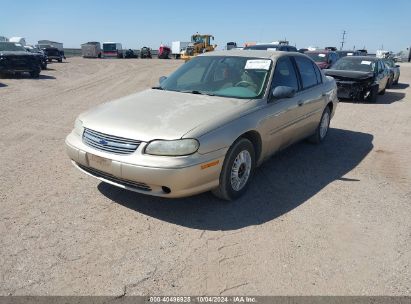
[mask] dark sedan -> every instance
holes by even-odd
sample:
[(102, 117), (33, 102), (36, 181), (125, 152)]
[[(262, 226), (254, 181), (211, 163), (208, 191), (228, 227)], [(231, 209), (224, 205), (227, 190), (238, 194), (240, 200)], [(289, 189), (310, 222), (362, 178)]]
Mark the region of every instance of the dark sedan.
[(382, 60), (384, 61), (384, 62), (391, 71), (392, 76), (391, 81), (393, 85), (398, 84), (400, 76), (400, 66), (395, 63), (393, 59), (387, 58)]
[(389, 84), (390, 72), (384, 63), (383, 60), (375, 57), (363, 56), (348, 56), (338, 60), (330, 69), (324, 71), (326, 75), (334, 77), (336, 81), (338, 89), (337, 93), (338, 97), (344, 99), (367, 100), (371, 102), (376, 102), (379, 93), (381, 95), (385, 94), (386, 89)]
[(339, 57), (336, 52), (328, 50), (317, 50), (313, 51), (306, 51), (305, 54), (311, 58), (317, 65), (320, 69), (327, 69), (331, 67), (339, 58)]
[(31, 53), (27, 52), (25, 48), (21, 46), (11, 42), (0, 42), (0, 74), (9, 73), (19, 73), (26, 72), (30, 73), (31, 77), (38, 78), (40, 74), (41, 68), (41, 64), (37, 56)]

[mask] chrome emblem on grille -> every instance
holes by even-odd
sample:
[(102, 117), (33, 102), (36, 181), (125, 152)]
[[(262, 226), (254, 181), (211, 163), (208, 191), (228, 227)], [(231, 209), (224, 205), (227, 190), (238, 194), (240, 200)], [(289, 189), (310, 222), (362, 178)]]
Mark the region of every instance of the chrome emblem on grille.
[(106, 140), (102, 139), (100, 139), (99, 142), (100, 144), (106, 146), (108, 143)]

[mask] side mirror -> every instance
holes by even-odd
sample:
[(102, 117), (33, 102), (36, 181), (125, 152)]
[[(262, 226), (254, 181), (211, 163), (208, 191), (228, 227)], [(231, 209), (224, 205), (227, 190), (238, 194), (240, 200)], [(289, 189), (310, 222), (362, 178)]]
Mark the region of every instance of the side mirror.
[(272, 90), (271, 99), (275, 99), (292, 98), (295, 94), (295, 89), (287, 86), (278, 86)]
[(399, 66), (401, 65), (396, 65), (397, 68), (401, 67)]
[(160, 84), (164, 82), (167, 78), (166, 76), (162, 76), (159, 78), (159, 82)]

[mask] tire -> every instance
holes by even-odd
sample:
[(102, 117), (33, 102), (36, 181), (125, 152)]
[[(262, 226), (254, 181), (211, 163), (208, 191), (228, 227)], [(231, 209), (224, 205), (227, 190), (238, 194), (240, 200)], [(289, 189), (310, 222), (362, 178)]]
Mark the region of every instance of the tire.
[(391, 87), (394, 81), (394, 75), (391, 79), (391, 76), (387, 82), (386, 89), (392, 88)]
[(247, 139), (243, 138), (239, 138), (230, 148), (227, 153), (220, 175), (218, 187), (212, 190), (212, 193), (219, 198), (224, 200), (231, 201), (237, 199), (245, 193), (249, 185), (255, 170), (255, 152), (253, 144)]
[(331, 111), (329, 106), (327, 106), (324, 110), (321, 117), (320, 121), (315, 131), (315, 132), (312, 136), (308, 138), (309, 142), (313, 143), (314, 144), (319, 144), (323, 142), (328, 134), (331, 117)]
[(36, 70), (37, 71), (31, 71), (30, 74), (31, 78), (39, 78), (40, 74), (40, 71)]
[(48, 62), (52, 62), (52, 59), (48, 59)]
[(378, 94), (378, 86), (375, 86), (371, 87), (370, 93), (368, 97), (368, 101), (371, 103), (375, 103), (377, 102)]
[(394, 85), (398, 85), (399, 81), (399, 76), (393, 83)]
[(61, 63), (62, 61), (62, 59), (58, 59), (58, 62)]

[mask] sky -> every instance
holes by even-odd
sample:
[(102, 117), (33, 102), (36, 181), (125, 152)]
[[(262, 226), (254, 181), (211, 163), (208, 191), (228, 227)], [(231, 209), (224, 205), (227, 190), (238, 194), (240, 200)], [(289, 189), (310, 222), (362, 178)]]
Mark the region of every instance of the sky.
[(285, 38), (298, 48), (313, 46), (323, 47), (328, 46), (340, 47), (343, 29), (347, 32), (344, 49), (365, 48), (372, 52), (382, 47), (386, 50), (397, 52), (405, 49), (411, 45), (411, 0), (350, 0), (338, 1), (310, 0), (304, 1), (290, 0), (280, 1), (246, 0), (206, 0), (184, 1), (176, 0), (172, 1), (102, 0), (74, 0), (66, 1), (44, 0), (0, 0), (0, 36), (10, 37), (15, 36), (25, 37), (28, 43), (33, 44), (42, 39), (63, 42), (65, 47), (80, 48), (80, 44), (89, 41), (113, 41), (122, 43), (123, 47), (136, 49), (147, 46), (157, 49), (160, 44), (169, 44), (173, 41), (189, 41), (193, 33), (213, 34), (219, 49), (223, 49), (228, 41), (235, 41), (239, 46), (247, 42), (270, 42)]

